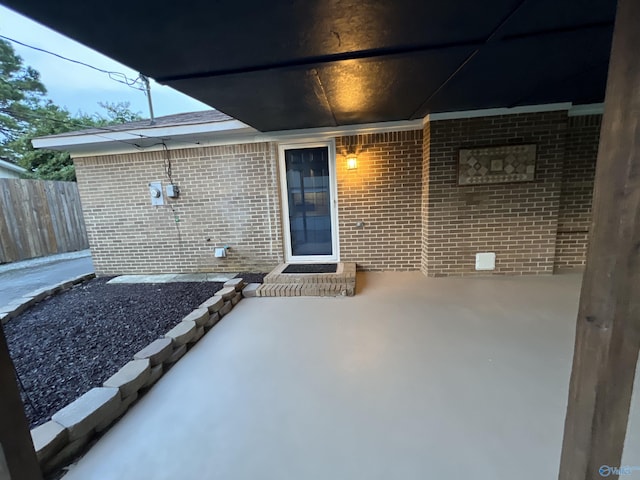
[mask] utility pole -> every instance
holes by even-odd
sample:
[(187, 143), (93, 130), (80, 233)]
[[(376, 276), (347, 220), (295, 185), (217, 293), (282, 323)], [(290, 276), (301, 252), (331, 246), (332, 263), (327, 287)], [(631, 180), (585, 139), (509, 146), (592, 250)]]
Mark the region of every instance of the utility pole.
[(147, 97), (149, 109), (150, 119), (150, 125), (154, 125), (155, 121), (151, 93), (149, 78), (141, 73), (140, 77), (143, 82), (145, 86), (145, 93)]

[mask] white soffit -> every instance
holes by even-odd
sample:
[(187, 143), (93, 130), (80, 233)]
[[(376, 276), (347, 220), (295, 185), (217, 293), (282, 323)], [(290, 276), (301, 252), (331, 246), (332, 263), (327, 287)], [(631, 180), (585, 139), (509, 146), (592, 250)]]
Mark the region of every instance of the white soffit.
[[(333, 138), (339, 136), (417, 130), (422, 130), (422, 119), (408, 121), (386, 122), (367, 124), (316, 128), (262, 133), (239, 121), (219, 122), (212, 124), (187, 125), (174, 127), (150, 128), (122, 131), (109, 131), (94, 133), (33, 139), (34, 148), (44, 148), (70, 151), (75, 158), (90, 156), (141, 152), (160, 150), (163, 142), (170, 148), (194, 148), (212, 146), (262, 142), (307, 141)], [(218, 127), (213, 130), (212, 125)]]
[(10, 162), (6, 161), (0, 159), (0, 168), (1, 168), (18, 173), (26, 173), (27, 171), (26, 169)]
[(567, 111), (571, 109), (572, 104), (568, 102), (566, 103), (558, 103), (539, 105), (524, 106), (509, 108), (498, 108), (462, 111), (449, 112), (429, 114), (424, 118), (424, 122), (458, 119), (486, 117), (504, 115), (511, 115), (527, 113), (537, 113), (563, 110)]
[(568, 116), (578, 116), (585, 115), (602, 114), (604, 110), (604, 104), (600, 103), (580, 105), (574, 105), (571, 103), (567, 102), (565, 103), (558, 103), (539, 105), (524, 106), (509, 108), (499, 108), (475, 110), (449, 112), (430, 114), (423, 118), (423, 123), (434, 121), (486, 117), (504, 115), (511, 115), (527, 113), (540, 113), (554, 111), (567, 111)]
[(124, 142), (132, 144), (137, 140), (152, 139), (160, 141), (165, 138), (209, 134), (221, 132), (256, 131), (256, 130), (237, 120), (184, 125), (137, 128), (129, 130), (111, 129), (107, 127), (100, 127), (101, 132), (81, 133), (36, 138), (32, 141), (34, 148), (65, 149), (69, 147), (109, 142)]
[(603, 103), (573, 106), (570, 102), (508, 108), (501, 108), (439, 113), (427, 115), (424, 119), (304, 129), (262, 133), (237, 120), (186, 125), (140, 128), (129, 130), (110, 130), (106, 127), (104, 132), (37, 138), (33, 140), (34, 147), (69, 151), (75, 157), (130, 153), (160, 150), (163, 143), (172, 148), (194, 148), (212, 146), (262, 142), (305, 141), (321, 140), (339, 136), (419, 130), (428, 122), (443, 120), (486, 117), (491, 116), (546, 112), (564, 110), (571, 116), (601, 114), (603, 110)]
[(593, 104), (589, 104), (573, 106), (568, 112), (568, 116), (579, 116), (592, 115), (603, 114), (604, 110), (604, 103), (597, 103)]

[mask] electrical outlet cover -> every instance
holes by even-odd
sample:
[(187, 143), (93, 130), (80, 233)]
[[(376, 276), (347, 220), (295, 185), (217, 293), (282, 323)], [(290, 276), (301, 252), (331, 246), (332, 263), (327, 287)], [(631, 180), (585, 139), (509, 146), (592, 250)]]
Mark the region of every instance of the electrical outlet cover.
[(167, 197), (172, 198), (177, 198), (179, 197), (179, 193), (180, 191), (178, 186), (173, 184), (170, 184), (166, 186), (166, 193)]

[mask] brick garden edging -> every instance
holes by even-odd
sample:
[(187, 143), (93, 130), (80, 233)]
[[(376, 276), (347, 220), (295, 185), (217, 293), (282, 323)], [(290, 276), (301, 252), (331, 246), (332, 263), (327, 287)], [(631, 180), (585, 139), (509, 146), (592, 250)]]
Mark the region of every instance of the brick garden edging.
[(241, 300), (243, 296), (254, 296), (255, 286), (251, 286), (244, 295), (245, 282), (239, 277), (226, 282), (222, 289), (186, 316), (162, 337), (154, 341), (134, 355), (133, 359), (103, 383), (102, 387), (93, 388), (68, 405), (56, 412), (49, 421), (31, 430), (31, 434), (36, 454), (42, 470), (45, 474), (65, 465), (82, 452), (92, 438), (108, 428), (127, 411), (139, 397), (147, 392), (172, 365), (176, 362), (207, 332)]
[(27, 294), (5, 306), (0, 308), (0, 320), (3, 325), (29, 308), (50, 296), (68, 290), (73, 286), (95, 277), (95, 273), (90, 273), (81, 275), (71, 279), (60, 282), (50, 287), (46, 287), (35, 290)]

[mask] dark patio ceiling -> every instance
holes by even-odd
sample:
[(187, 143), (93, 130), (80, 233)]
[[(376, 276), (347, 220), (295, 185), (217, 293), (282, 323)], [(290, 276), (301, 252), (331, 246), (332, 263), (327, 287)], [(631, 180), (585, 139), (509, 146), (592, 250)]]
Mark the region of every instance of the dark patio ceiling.
[(267, 131), (421, 118), (428, 113), (558, 102), (589, 103), (603, 101), (616, 1), (612, 0), (412, 0), (290, 0), (286, 1), (164, 0), (145, 2), (114, 0), (2, 0), (8, 6), (143, 73), (263, 131)]

